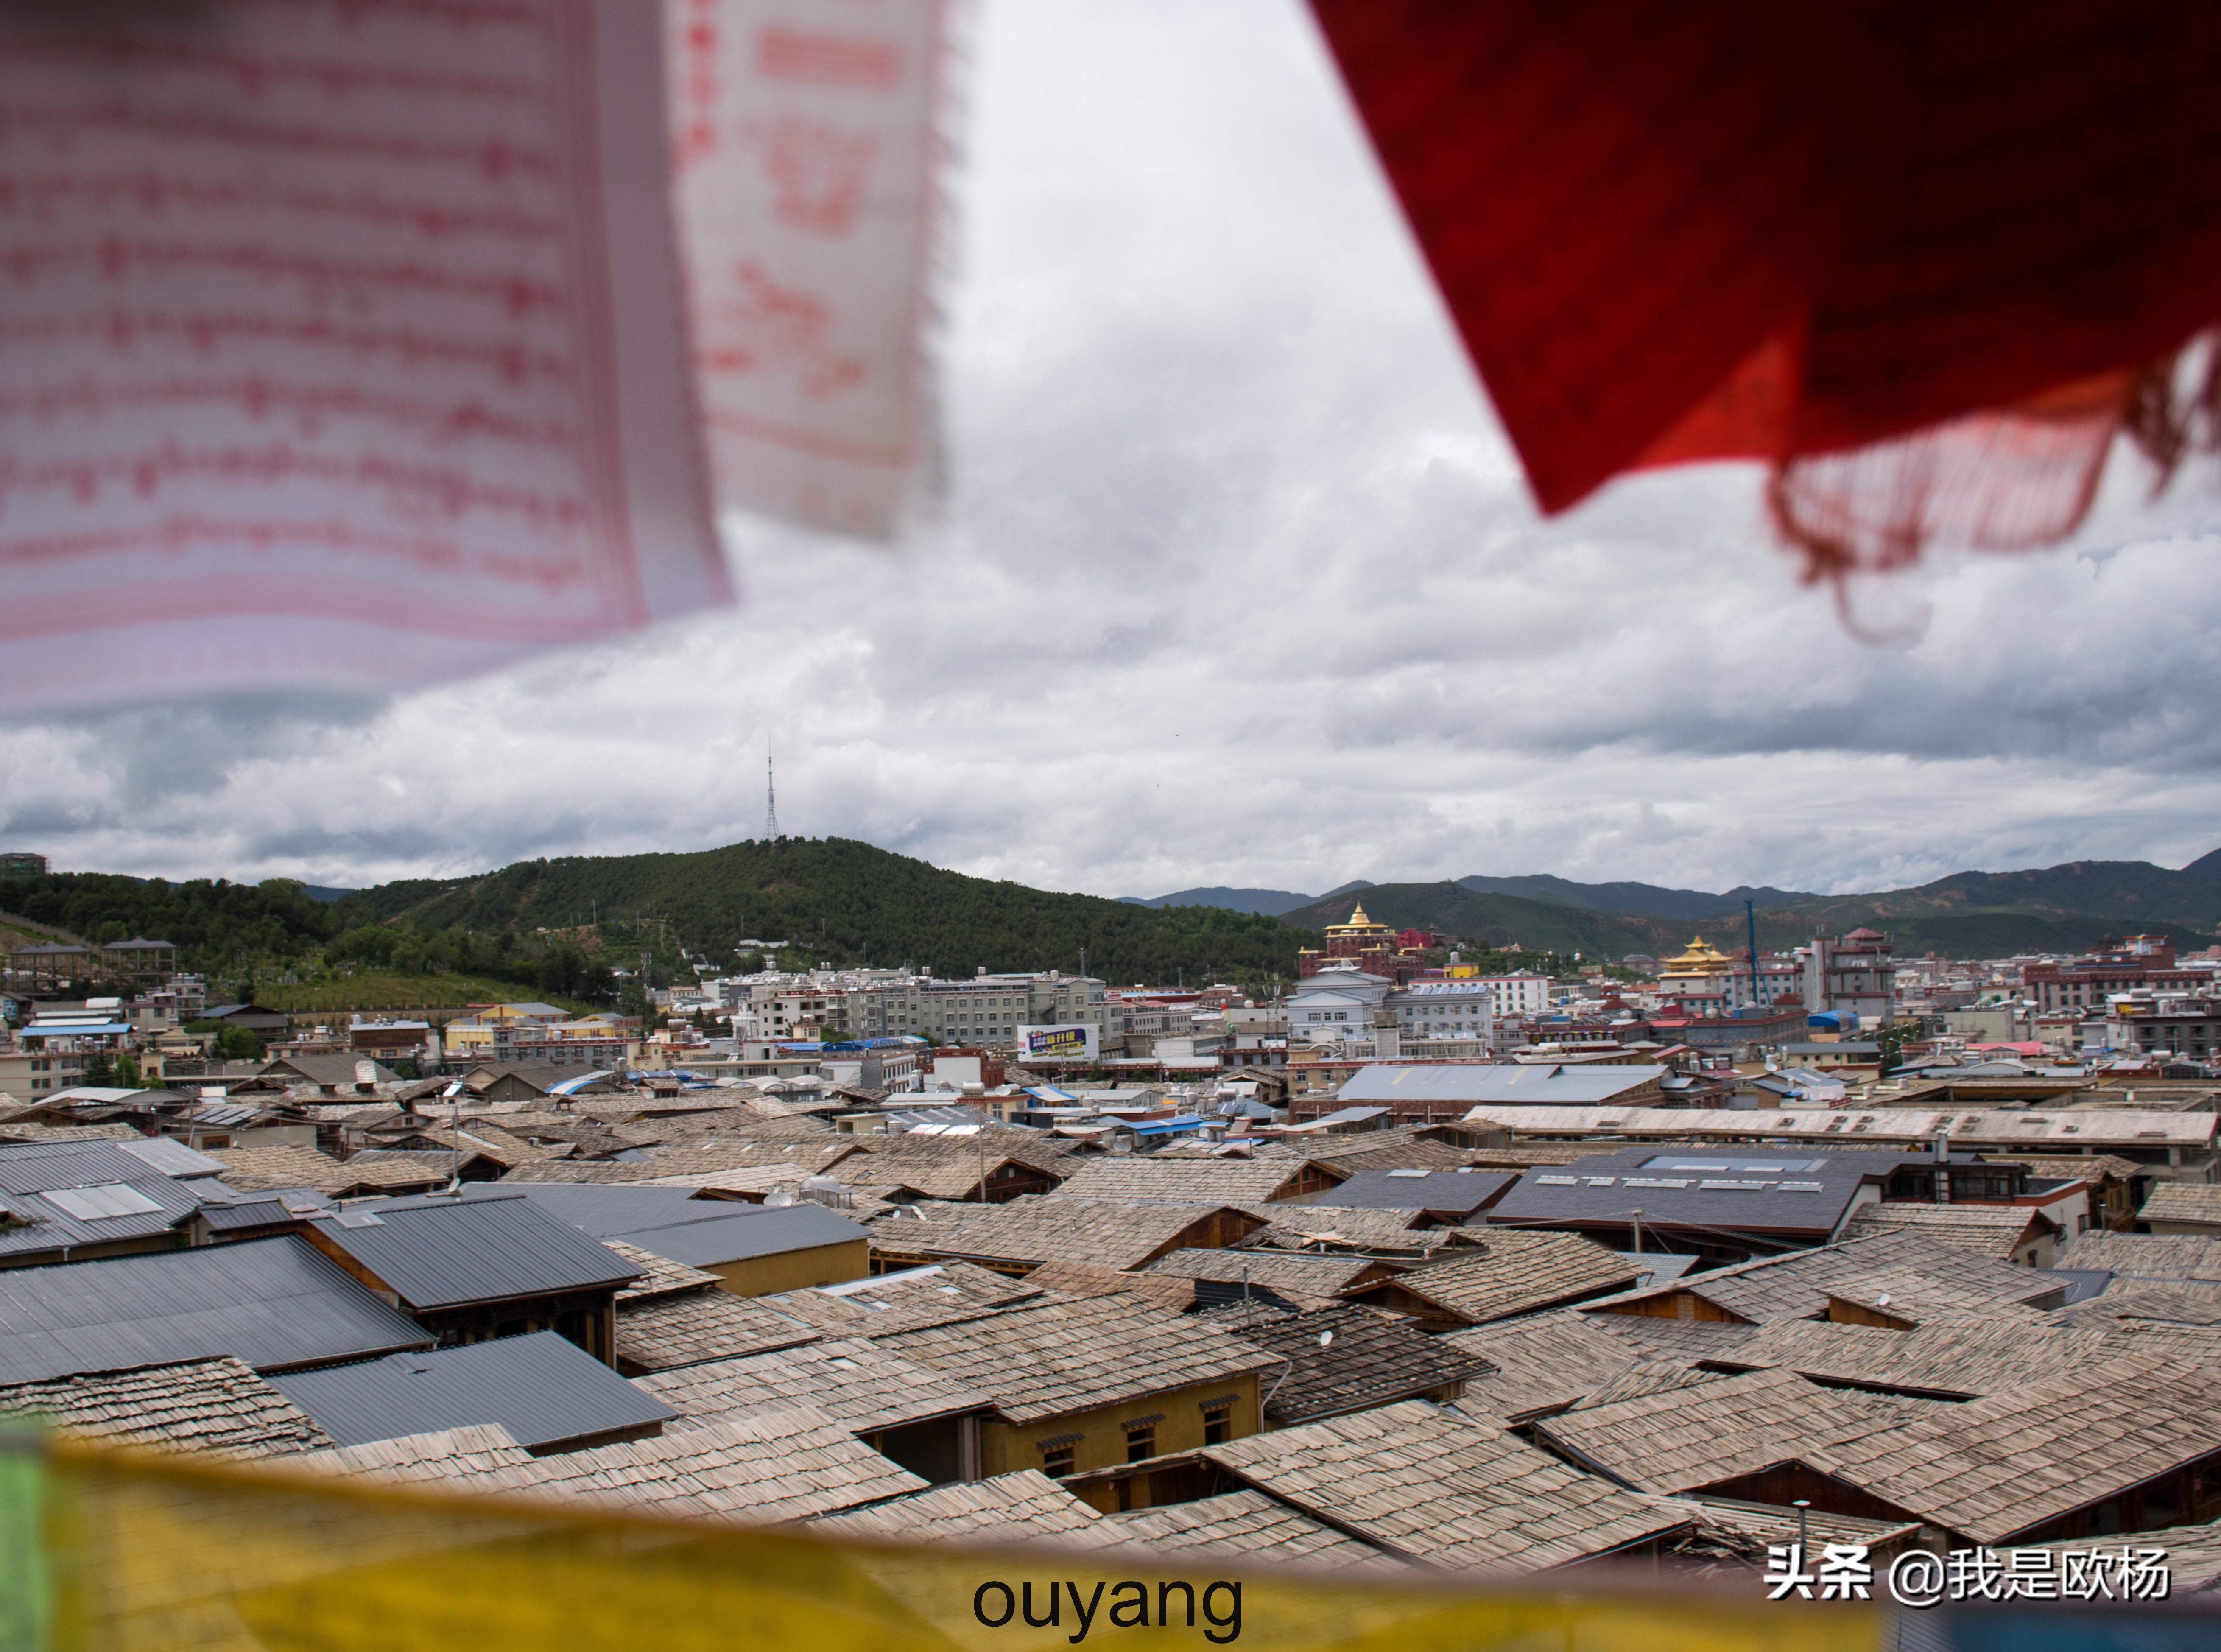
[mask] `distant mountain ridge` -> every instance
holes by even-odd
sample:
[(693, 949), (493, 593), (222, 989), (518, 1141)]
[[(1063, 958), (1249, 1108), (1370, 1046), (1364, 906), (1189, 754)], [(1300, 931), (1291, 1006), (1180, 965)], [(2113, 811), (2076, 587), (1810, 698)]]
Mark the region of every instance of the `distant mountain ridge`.
[(1121, 903), (1155, 909), (1186, 906), (1205, 906), (1263, 916), (1276, 916), (1309, 904), (1319, 898), (1295, 892), (1223, 886), (1207, 886), (1185, 890), (1154, 898), (1119, 897)]
[(1745, 899), (1755, 899), (1761, 907), (1782, 905), (1817, 898), (1808, 893), (1767, 887), (1741, 886), (1720, 894), (1662, 887), (1638, 882), (1581, 884), (1546, 874), (1506, 877), (1467, 876), (1455, 880), (1461, 886), (1480, 893), (1500, 894), (1593, 910), (1637, 913), (1650, 917), (1686, 920), (1711, 918), (1727, 912), (1740, 911)]
[[(2166, 934), (2179, 945), (2203, 946), (2221, 929), (2221, 879), (2142, 863), (2086, 861), (2006, 873), (1965, 872), (1911, 888), (1833, 897), (1750, 889), (1712, 896), (1639, 884), (1581, 885), (1542, 877), (1379, 885), (1367, 889), (1362, 900), (1370, 918), (1398, 927), (1428, 928), (1475, 942), (1605, 957), (1679, 951), (1699, 929), (1714, 944), (1728, 948), (1745, 938), (1744, 898), (1759, 900), (1755, 924), (1761, 949), (1778, 949), (1864, 925), (1890, 933), (1904, 954), (1931, 950), (1955, 955), (2000, 956), (2024, 951), (2084, 951), (2127, 932)], [(1281, 914), (1283, 921), (1315, 929), (1347, 921), (1356, 900), (1332, 896)], [(1631, 898), (1644, 901), (1649, 910), (1612, 909), (1591, 903)], [(1555, 899), (1505, 892), (1508, 889), (1546, 890)]]

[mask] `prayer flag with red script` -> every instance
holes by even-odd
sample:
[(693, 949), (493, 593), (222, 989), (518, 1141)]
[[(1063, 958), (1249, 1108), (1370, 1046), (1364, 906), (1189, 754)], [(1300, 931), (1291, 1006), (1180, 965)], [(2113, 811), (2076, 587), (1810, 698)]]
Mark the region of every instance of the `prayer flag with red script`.
[(1781, 529), (1825, 577), (1908, 561), (1934, 540), (2007, 548), (2056, 540), (2080, 521), (2117, 432), (2136, 435), (2166, 466), (2212, 428), (2216, 380), (2182, 395), (2173, 364), (2221, 309), (2221, 10), (2158, 0), (1853, 0), (1823, 7), (1732, 0), (1692, 5), (1627, 0), (1312, 0), (1324, 33), (1462, 335), (1546, 510), (1563, 510), (1617, 474), (1643, 466), (1737, 456), (1773, 461), (1769, 502)]
[(885, 532), (923, 451), (923, 216), (940, 13), (935, 0), (675, 0), (669, 9), (645, 0), (202, 0), (198, 3), (11, 7), (0, 21), (0, 703), (19, 709), (251, 686), (394, 687), (486, 669), (547, 645), (594, 638), (732, 600), (712, 516), (720, 503), (848, 531)]

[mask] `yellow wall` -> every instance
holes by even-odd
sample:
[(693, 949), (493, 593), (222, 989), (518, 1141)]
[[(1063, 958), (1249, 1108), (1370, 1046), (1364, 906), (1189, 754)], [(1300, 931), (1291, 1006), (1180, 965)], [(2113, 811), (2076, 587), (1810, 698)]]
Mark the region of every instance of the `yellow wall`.
[(1043, 1455), (1037, 1441), (1080, 1432), (1085, 1436), (1075, 1443), (1074, 1473), (1124, 1465), (1128, 1458), (1124, 1419), (1161, 1412), (1165, 1416), (1155, 1425), (1154, 1453), (1159, 1455), (1200, 1449), (1204, 1443), (1202, 1402), (1230, 1394), (1238, 1396), (1229, 1411), (1229, 1440), (1257, 1433), (1261, 1410), (1256, 1374), (1247, 1374), (1124, 1400), (1117, 1405), (1018, 1425), (990, 1421), (981, 1424), (981, 1474), (985, 1478), (1026, 1468), (1042, 1469)]
[(849, 1281), (867, 1276), (871, 1255), (868, 1239), (860, 1239), (739, 1261), (703, 1269), (720, 1276), (726, 1292), (744, 1296), (757, 1296)]

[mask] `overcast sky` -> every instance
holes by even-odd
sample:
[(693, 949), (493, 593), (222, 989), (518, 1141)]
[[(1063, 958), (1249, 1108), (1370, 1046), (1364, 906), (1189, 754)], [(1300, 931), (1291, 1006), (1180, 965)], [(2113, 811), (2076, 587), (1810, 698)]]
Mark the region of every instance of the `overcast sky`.
[(470, 683), (379, 702), (230, 701), (103, 712), (0, 730), (0, 846), (45, 850), (64, 868), (344, 884), (477, 870), (535, 855), (702, 848), (760, 833), (766, 742), (778, 752), (780, 826), (790, 835), (857, 837), (945, 866), (1053, 888), (1138, 895), (1222, 882), (1319, 892), (1341, 882), (1538, 872), (1718, 889), (1744, 881), (1835, 892), (2088, 857), (2185, 861), (2220, 844), (2220, 486), (2209, 469), (2147, 507), (2126, 465), (2074, 547), (2028, 556), (1948, 559), (1860, 600), (1903, 638), (1889, 648), (1856, 641), (1760, 526), (1755, 472), (1724, 466), (1623, 482), (1567, 517), (1542, 523), (1297, 0), (984, 0), (971, 46), (959, 259), (945, 342), (953, 482), (944, 523), (892, 554), (732, 523), (744, 608)]

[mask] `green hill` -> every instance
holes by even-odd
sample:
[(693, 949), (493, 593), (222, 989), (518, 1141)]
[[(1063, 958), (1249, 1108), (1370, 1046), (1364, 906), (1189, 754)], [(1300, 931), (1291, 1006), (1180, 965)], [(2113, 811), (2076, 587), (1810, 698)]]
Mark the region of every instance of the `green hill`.
[(699, 852), (532, 860), (466, 879), (397, 882), (370, 889), (344, 904), (424, 929), (508, 929), (522, 933), (648, 923), (694, 954), (729, 967), (742, 939), (791, 942), (780, 957), (785, 964), (910, 965), (956, 978), (986, 970), (1079, 969), (1084, 952), (1088, 972), (1113, 982), (1250, 980), (1292, 976), (1304, 936), (1279, 918), (1205, 907), (1149, 908), (1104, 898), (1040, 891), (1015, 883), (969, 877), (854, 841), (778, 839)]

